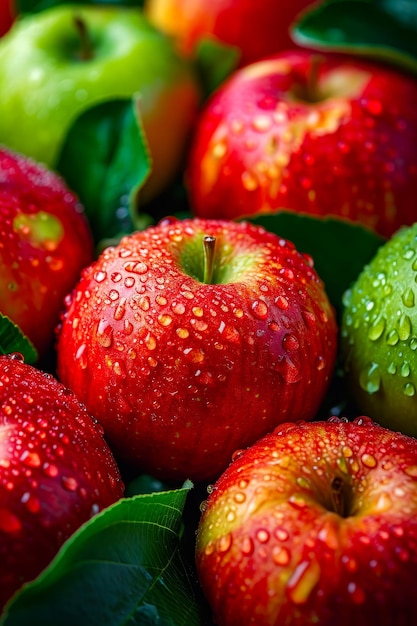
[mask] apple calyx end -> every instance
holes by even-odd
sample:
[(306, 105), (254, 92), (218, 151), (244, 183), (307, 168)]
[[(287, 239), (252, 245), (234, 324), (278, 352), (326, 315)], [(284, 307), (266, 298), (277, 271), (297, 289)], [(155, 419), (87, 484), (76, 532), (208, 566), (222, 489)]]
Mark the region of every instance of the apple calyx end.
[(209, 235), (204, 235), (203, 239), (204, 261), (203, 279), (203, 283), (208, 284), (212, 284), (214, 265), (214, 256), (216, 241), (216, 237)]

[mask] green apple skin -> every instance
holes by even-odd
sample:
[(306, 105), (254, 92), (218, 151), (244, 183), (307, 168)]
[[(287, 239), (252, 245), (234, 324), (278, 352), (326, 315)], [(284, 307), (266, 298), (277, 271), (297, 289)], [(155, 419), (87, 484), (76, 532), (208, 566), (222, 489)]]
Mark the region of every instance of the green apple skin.
[[(198, 108), (200, 99), (198, 82), (190, 65), (174, 53), (171, 42), (151, 25), (138, 9), (108, 6), (61, 5), (19, 19), (0, 42), (0, 142), (11, 148), (51, 167), (55, 165), (68, 128), (81, 113), (94, 105), (113, 98), (140, 96), (140, 107), (144, 129), (153, 163), (153, 173), (147, 184), (147, 195), (155, 195), (176, 173), (184, 151), (190, 127)], [(80, 33), (73, 18), (79, 18), (85, 23), (91, 48), (91, 59), (82, 59)]]
[(340, 350), (347, 386), (360, 410), (387, 427), (417, 437), (417, 223), (411, 226), (401, 228), (380, 248), (370, 263), (366, 265), (357, 279), (344, 296), (344, 309), (341, 326)]

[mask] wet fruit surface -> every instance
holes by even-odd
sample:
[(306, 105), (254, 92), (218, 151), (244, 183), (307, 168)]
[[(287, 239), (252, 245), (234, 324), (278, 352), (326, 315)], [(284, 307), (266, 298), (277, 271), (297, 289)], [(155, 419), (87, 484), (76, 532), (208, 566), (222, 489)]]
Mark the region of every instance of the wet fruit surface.
[(0, 152), (0, 312), (9, 317), (19, 326), (43, 355), (52, 347), (54, 332), (65, 295), (70, 291), (78, 279), (81, 271), (93, 259), (93, 240), (81, 206), (75, 196), (55, 173), (21, 155), (2, 148)]
[(216, 623), (222, 626), (249, 624), (264, 626), (320, 624), (324, 626), (356, 624), (414, 624), (416, 612), (412, 591), (417, 563), (416, 555), (417, 539), (417, 442), (412, 438), (383, 429), (365, 416), (350, 422), (335, 418), (328, 421), (282, 425), (246, 451), (242, 451), (211, 489), (207, 500), (202, 506), (202, 515), (197, 538), (196, 558), (200, 581), (213, 608)]
[(417, 255), (417, 226), (413, 225), (398, 232), (380, 249), (374, 258), (364, 269), (351, 289), (346, 292), (344, 300), (345, 306), (341, 331), (341, 349), (346, 379), (361, 410), (391, 428), (400, 430), (411, 435), (417, 435), (417, 421), (416, 417), (417, 401), (417, 322), (416, 299)]
[(123, 486), (117, 466), (103, 437), (103, 432), (72, 393), (49, 375), (25, 364), (20, 355), (0, 356), (0, 608), (24, 582), (37, 576), (55, 555), (61, 545), (81, 524), (123, 495)]
[[(336, 326), (334, 313), (310, 259), (299, 253), (292, 244), (252, 225), (200, 220), (165, 220), (160, 225), (125, 238), (118, 247), (107, 249), (96, 263), (86, 271), (67, 304), (58, 343), (58, 375), (86, 404), (103, 425), (107, 436), (119, 454), (134, 463), (167, 478), (205, 479), (219, 474), (228, 463), (235, 449), (247, 445), (282, 421), (313, 416), (327, 388), (336, 352)], [(203, 283), (203, 235), (212, 235), (217, 239), (212, 283)]]
[(199, 120), (189, 158), (187, 178), (193, 211), (200, 217), (229, 218), (287, 209), (319, 216), (333, 215), (357, 221), (385, 236), (390, 236), (401, 224), (411, 224), (417, 218), (414, 198), (417, 192), (417, 170), (415, 164), (417, 89), (415, 81), (410, 77), (373, 64), (300, 51), (276, 55), (244, 68), (232, 75), (207, 103)]

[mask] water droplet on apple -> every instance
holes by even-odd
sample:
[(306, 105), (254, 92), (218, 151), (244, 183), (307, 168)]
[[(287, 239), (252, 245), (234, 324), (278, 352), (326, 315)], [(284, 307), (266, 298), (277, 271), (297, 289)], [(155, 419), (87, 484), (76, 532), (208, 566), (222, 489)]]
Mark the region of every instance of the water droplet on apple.
[(401, 298), (403, 303), (406, 307), (410, 308), (414, 307), (415, 303), (415, 297), (413, 289), (410, 287), (405, 290), (402, 294)]
[(78, 483), (76, 479), (72, 477), (63, 476), (61, 480), (61, 483), (65, 490), (73, 492), (78, 488)]
[(21, 502), (24, 504), (28, 511), (32, 513), (38, 513), (41, 507), (39, 500), (32, 494), (28, 492), (25, 492), (21, 498)]
[(246, 499), (246, 495), (242, 492), (238, 492), (233, 495), (235, 502), (239, 504), (244, 503)]
[(141, 275), (145, 274), (148, 270), (148, 268), (147, 264), (140, 260), (139, 261), (135, 260), (133, 260), (125, 262), (123, 266), (126, 271), (136, 274)]
[(259, 542), (264, 544), (268, 542), (270, 538), (270, 534), (268, 530), (263, 528), (259, 529), (258, 529), (256, 533), (256, 537)]
[(276, 565), (285, 566), (289, 564), (291, 556), (290, 551), (286, 547), (278, 546), (274, 546), (272, 553), (272, 559)]
[(373, 362), (365, 369), (361, 371), (359, 378), (359, 383), (362, 389), (370, 394), (376, 393), (380, 388), (381, 382), (381, 378), (378, 364)]
[(106, 278), (107, 277), (107, 273), (104, 271), (96, 271), (94, 274), (94, 280), (99, 283), (103, 282)]
[(20, 459), (26, 466), (33, 467), (40, 467), (41, 463), (40, 455), (36, 452), (31, 452), (27, 450), (21, 454)]
[(109, 348), (112, 344), (113, 338), (113, 329), (106, 319), (101, 319), (98, 323), (96, 333), (96, 338), (99, 344), (103, 347)]
[(368, 336), (371, 341), (377, 341), (382, 335), (385, 329), (386, 323), (384, 316), (380, 315), (375, 320), (368, 330)]
[(317, 585), (320, 579), (321, 572), (319, 564), (315, 561), (303, 560), (297, 565), (288, 581), (286, 586), (288, 595), (294, 604), (304, 604), (308, 599), (315, 586)]
[(352, 581), (353, 582), (348, 583), (347, 589), (349, 596), (354, 604), (359, 605), (364, 603), (366, 598), (365, 593), (362, 588), (358, 586), (356, 582)]
[(251, 537), (247, 536), (245, 536), (242, 541), (241, 546), (241, 552), (246, 556), (253, 554), (254, 550), (254, 543)]
[(231, 547), (232, 543), (232, 535), (231, 533), (227, 533), (227, 534), (223, 536), (218, 540), (217, 544), (217, 548), (219, 552), (224, 553), (228, 551)]

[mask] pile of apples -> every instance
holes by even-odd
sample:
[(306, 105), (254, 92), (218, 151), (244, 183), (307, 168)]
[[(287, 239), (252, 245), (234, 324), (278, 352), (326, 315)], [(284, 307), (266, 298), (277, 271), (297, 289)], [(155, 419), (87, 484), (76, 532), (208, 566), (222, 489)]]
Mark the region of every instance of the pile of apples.
[[(94, 611), (100, 623), (243, 626), (366, 624), (413, 626), (417, 619), (413, 594), (417, 571), (417, 200), (417, 56), (407, 49), (408, 26), (395, 21), (397, 48), (384, 44), (383, 26), (396, 20), (376, 0), (282, 1), (272, 0), (148, 0), (138, 6), (121, 3), (52, 4), (46, 8), (35, 2), (2, 4), (0, 23), (0, 625), (11, 626), (29, 619), (45, 624), (90, 623)], [(381, 28), (371, 42), (353, 41), (348, 18), (359, 8)], [(336, 274), (337, 289), (332, 289), (331, 276), (339, 248), (346, 258), (346, 271)]]

